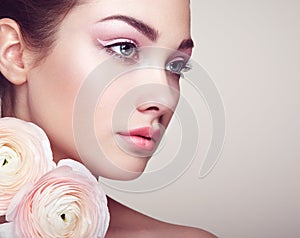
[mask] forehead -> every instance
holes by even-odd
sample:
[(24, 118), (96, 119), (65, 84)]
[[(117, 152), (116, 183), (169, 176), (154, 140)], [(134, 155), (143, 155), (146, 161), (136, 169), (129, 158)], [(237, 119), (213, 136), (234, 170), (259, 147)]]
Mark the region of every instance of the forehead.
[(93, 0), (91, 1), (86, 1), (73, 10), (78, 13), (78, 20), (84, 21), (84, 19), (90, 18), (91, 21), (96, 22), (114, 15), (125, 15), (139, 20), (153, 27), (158, 32), (161, 41), (173, 39), (181, 40), (183, 39), (190, 38), (190, 0)]
[[(189, 15), (189, 11), (190, 1), (188, 0), (87, 0), (83, 1), (79, 1), (79, 5), (91, 4), (95, 7), (100, 6), (103, 13), (108, 12), (106, 13), (113, 12), (122, 12), (126, 11), (132, 15), (140, 15), (139, 12), (145, 17), (149, 17), (153, 18), (161, 13), (164, 13), (166, 17), (171, 15), (169, 14), (174, 14), (179, 13), (181, 16), (184, 12), (188, 11)], [(150, 15), (154, 13), (156, 15)]]

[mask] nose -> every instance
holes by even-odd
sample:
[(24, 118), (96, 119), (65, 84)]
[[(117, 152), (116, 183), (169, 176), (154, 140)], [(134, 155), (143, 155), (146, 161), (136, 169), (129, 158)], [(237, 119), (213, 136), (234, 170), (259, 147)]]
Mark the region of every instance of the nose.
[[(175, 103), (172, 103), (172, 105), (170, 104), (171, 100), (164, 100), (167, 98), (163, 97), (165, 98), (157, 98), (157, 100), (153, 101), (147, 101), (137, 107), (138, 111), (142, 113), (155, 115), (158, 117), (163, 115), (167, 113), (172, 113), (175, 109)], [(167, 102), (168, 101), (170, 102)]]
[(147, 82), (140, 87), (140, 93), (138, 98), (136, 107), (139, 112), (146, 115), (150, 115), (154, 118), (158, 118), (163, 121), (167, 124), (171, 118), (176, 107), (179, 99), (179, 84), (178, 79), (174, 79), (168, 76), (168, 73), (164, 70), (153, 69), (151, 70), (147, 69), (145, 73), (146, 74)]
[(139, 100), (140, 102), (137, 107), (138, 112), (146, 117), (150, 117), (150, 121), (156, 121), (160, 123), (166, 128), (171, 119), (177, 105), (179, 97), (179, 92), (172, 88), (168, 87), (164, 85), (154, 84), (150, 84), (144, 88), (144, 96)]

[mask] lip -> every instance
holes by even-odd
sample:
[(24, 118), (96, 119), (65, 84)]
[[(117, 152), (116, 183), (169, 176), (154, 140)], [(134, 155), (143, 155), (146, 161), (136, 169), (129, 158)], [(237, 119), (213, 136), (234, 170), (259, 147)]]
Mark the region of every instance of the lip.
[(132, 150), (137, 151), (135, 150), (149, 151), (153, 151), (156, 147), (161, 137), (161, 133), (160, 129), (154, 129), (151, 127), (141, 127), (143, 128), (138, 128), (130, 130), (125, 132), (121, 132), (117, 133), (121, 139), (125, 142), (125, 146)]

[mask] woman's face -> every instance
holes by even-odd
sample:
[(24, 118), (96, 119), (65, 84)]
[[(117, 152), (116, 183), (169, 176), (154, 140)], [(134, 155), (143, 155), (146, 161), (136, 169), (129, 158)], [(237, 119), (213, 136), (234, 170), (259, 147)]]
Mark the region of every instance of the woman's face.
[[(24, 109), (27, 118), (42, 127), (50, 138), (56, 160), (67, 157), (82, 161), (94, 174), (116, 179), (131, 179), (137, 177), (144, 169), (148, 161), (158, 144), (160, 139), (172, 116), (179, 98), (179, 76), (164, 69), (146, 68), (134, 70), (111, 80), (99, 96), (93, 115), (94, 129), (98, 144), (104, 155), (85, 156), (85, 152), (79, 153), (74, 141), (73, 131), (74, 107), (77, 96), (90, 73), (110, 56), (114, 56), (114, 64), (133, 64), (139, 57), (141, 47), (159, 47), (173, 49), (173, 53), (163, 53), (168, 70), (183, 64), (191, 53), (189, 0), (171, 0), (101, 0), (89, 2), (74, 8), (63, 21), (57, 34), (54, 48), (44, 60), (28, 71), (27, 82), (25, 86), (28, 106)], [(77, 141), (88, 151), (94, 151), (90, 147), (91, 143), (83, 135), (81, 140)], [(99, 73), (99, 82), (107, 79), (108, 75)], [(86, 101), (81, 103), (90, 104), (88, 97)], [(82, 119), (87, 115), (81, 114)], [(187, 55), (182, 56), (179, 51)]]

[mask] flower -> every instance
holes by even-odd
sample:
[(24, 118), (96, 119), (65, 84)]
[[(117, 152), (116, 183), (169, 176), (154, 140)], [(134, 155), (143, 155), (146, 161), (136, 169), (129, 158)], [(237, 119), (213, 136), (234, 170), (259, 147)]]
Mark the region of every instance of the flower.
[(8, 208), (6, 217), (8, 221), (13, 222), (16, 237), (53, 238), (62, 237), (75, 238), (93, 238), (104, 237), (109, 225), (109, 213), (105, 194), (96, 179), (81, 163), (69, 159), (58, 162), (58, 167), (42, 176), (38, 182), (30, 186), (25, 186), (15, 197)]
[(41, 128), (31, 123), (20, 120), (19, 119), (6, 117), (7, 118), (0, 118), (0, 216), (5, 215), (8, 205), (16, 193), (28, 182), (36, 182), (41, 176), (55, 167), (49, 141), (46, 135)]

